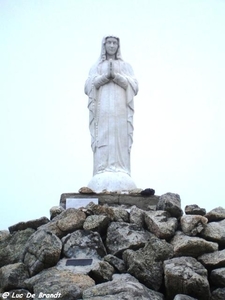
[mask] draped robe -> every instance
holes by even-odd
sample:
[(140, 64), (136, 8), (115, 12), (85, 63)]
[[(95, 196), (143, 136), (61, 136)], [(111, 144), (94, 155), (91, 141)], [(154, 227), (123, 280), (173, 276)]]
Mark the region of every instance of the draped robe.
[(134, 112), (133, 97), (138, 93), (138, 83), (134, 76), (133, 71), (130, 65), (120, 58), (113, 60), (115, 74), (115, 78), (112, 80), (107, 79), (106, 75), (109, 61), (107, 60), (100, 60), (90, 69), (89, 76), (85, 84), (85, 92), (89, 98), (88, 104), (89, 112), (89, 126), (91, 137), (91, 142), (94, 158), (94, 162), (93, 175), (105, 172), (123, 172), (130, 175), (130, 152), (133, 140), (133, 116)]

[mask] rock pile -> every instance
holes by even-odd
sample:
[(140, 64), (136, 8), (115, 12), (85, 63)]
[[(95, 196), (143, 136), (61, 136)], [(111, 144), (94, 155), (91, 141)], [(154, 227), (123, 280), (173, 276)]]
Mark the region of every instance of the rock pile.
[(86, 207), (80, 209), (56, 207), (52, 207), (50, 220), (45, 217), (27, 222), (22, 222), (9, 227), (9, 231), (0, 231), (0, 299), (57, 299), (71, 300), (75, 299), (102, 300), (189, 300), (193, 299), (206, 300), (225, 300), (225, 209), (218, 207), (207, 213), (196, 205), (185, 206), (185, 215), (181, 208), (180, 196), (176, 194), (168, 193), (160, 197), (155, 209), (146, 211), (133, 206), (126, 210), (123, 206), (112, 207), (108, 205), (98, 205), (90, 202)]

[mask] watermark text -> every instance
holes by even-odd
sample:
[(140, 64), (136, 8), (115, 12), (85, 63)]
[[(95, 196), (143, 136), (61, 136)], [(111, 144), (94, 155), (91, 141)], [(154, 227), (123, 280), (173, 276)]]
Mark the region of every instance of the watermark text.
[(27, 299), (35, 299), (33, 298), (40, 299), (56, 299), (61, 297), (61, 293), (58, 292), (54, 294), (52, 292), (51, 294), (40, 292), (39, 294), (35, 294), (28, 292), (28, 293), (24, 295), (24, 292), (23, 294), (17, 293), (13, 293), (5, 292), (1, 295), (3, 299), (21, 299), (25, 297)]

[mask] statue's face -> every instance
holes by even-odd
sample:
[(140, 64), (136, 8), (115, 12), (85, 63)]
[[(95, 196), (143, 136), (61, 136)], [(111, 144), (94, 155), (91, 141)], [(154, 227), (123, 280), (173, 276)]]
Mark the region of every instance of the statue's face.
[(106, 39), (105, 47), (106, 49), (107, 54), (111, 55), (115, 55), (118, 49), (118, 40), (116, 38), (110, 37)]

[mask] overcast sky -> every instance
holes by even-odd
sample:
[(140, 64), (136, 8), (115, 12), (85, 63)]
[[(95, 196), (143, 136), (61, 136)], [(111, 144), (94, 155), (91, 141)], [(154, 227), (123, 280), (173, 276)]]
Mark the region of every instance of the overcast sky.
[(158, 196), (170, 191), (180, 195), (183, 209), (188, 204), (197, 204), (208, 211), (219, 206), (224, 206), (225, 194), (224, 180), (225, 176), (225, 120), (224, 116), (225, 108), (225, 0), (73, 0), (0, 0), (0, 7), (0, 154), (0, 196), (1, 206), (0, 229), (4, 229), (20, 221), (26, 221), (44, 216), (49, 217), (49, 208), (59, 204), (60, 194), (68, 192), (77, 192), (80, 187), (87, 185), (92, 176), (92, 155), (88, 125), (87, 97), (84, 93), (84, 84), (90, 68), (100, 56), (102, 36), (115, 33), (121, 40), (121, 51), (123, 59), (131, 64), (139, 83), (139, 94), (135, 97), (134, 134), (134, 142), (131, 154), (131, 174), (138, 188), (154, 188)]

